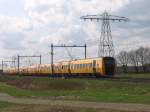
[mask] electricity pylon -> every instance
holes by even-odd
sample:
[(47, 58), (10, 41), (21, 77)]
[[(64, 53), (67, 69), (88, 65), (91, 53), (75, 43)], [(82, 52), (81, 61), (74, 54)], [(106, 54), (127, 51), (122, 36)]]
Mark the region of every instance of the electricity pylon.
[(86, 20), (84, 21), (89, 20), (97, 20), (98, 23), (101, 19), (102, 22), (101, 33), (99, 40), (98, 51), (98, 57), (114, 57), (115, 53), (113, 42), (111, 32), (110, 21), (118, 21), (120, 22), (125, 21), (125, 22), (129, 21), (129, 19), (124, 17), (119, 16), (111, 15), (106, 12), (105, 12), (101, 15), (91, 15), (81, 16), (81, 20), (82, 19)]

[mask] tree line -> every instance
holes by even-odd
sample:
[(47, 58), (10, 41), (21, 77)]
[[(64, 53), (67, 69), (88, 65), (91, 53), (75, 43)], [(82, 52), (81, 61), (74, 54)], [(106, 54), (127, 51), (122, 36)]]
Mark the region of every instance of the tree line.
[(128, 72), (129, 67), (130, 68), (134, 68), (134, 71), (138, 73), (139, 71), (140, 73), (139, 69), (143, 68), (142, 69), (143, 72), (147, 72), (148, 70), (146, 69), (150, 67), (150, 48), (142, 47), (137, 48), (139, 49), (128, 51), (129, 52), (125, 51), (121, 51), (116, 57), (118, 67), (121, 67), (125, 73)]

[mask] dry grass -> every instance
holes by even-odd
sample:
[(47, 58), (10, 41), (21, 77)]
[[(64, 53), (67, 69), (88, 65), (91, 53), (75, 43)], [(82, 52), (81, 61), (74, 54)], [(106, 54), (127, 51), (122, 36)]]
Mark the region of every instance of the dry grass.
[(77, 81), (73, 80), (69, 80), (65, 81), (62, 79), (55, 79), (43, 78), (43, 76), (40, 80), (40, 77), (20, 77), (2, 76), (4, 77), (0, 77), (0, 82), (5, 82), (6, 84), (15, 86), (19, 88), (31, 90), (82, 90), (86, 88), (86, 85), (84, 83)]

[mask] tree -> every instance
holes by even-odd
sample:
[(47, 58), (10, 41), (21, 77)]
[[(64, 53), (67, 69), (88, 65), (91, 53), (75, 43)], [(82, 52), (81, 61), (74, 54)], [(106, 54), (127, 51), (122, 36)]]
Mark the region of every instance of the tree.
[(118, 55), (117, 57), (118, 61), (123, 67), (124, 73), (127, 73), (127, 68), (129, 61), (129, 56), (127, 52), (125, 51), (121, 51)]
[(135, 68), (136, 73), (138, 73), (139, 72), (138, 67), (139, 63), (138, 52), (135, 50), (133, 50), (128, 53), (129, 55), (130, 64), (132, 64)]
[(141, 48), (137, 49), (137, 54), (139, 59), (139, 63), (140, 63), (142, 67), (144, 72), (146, 72), (146, 67), (145, 66), (148, 61), (149, 61), (150, 55), (150, 49), (148, 48), (139, 47)]

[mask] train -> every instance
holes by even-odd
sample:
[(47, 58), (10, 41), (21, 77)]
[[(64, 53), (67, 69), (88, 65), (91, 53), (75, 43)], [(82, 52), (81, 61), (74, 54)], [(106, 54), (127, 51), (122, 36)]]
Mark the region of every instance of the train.
[(14, 75), (19, 74), (19, 75), (36, 76), (42, 76), (59, 77), (113, 77), (115, 73), (115, 59), (112, 57), (100, 57), (96, 58), (81, 59), (69, 61), (64, 61), (53, 63), (53, 66), (51, 63), (47, 64), (38, 64), (30, 66), (24, 67), (20, 67), (19, 70), (19, 72), (17, 68), (11, 68), (3, 71), (4, 74)]

